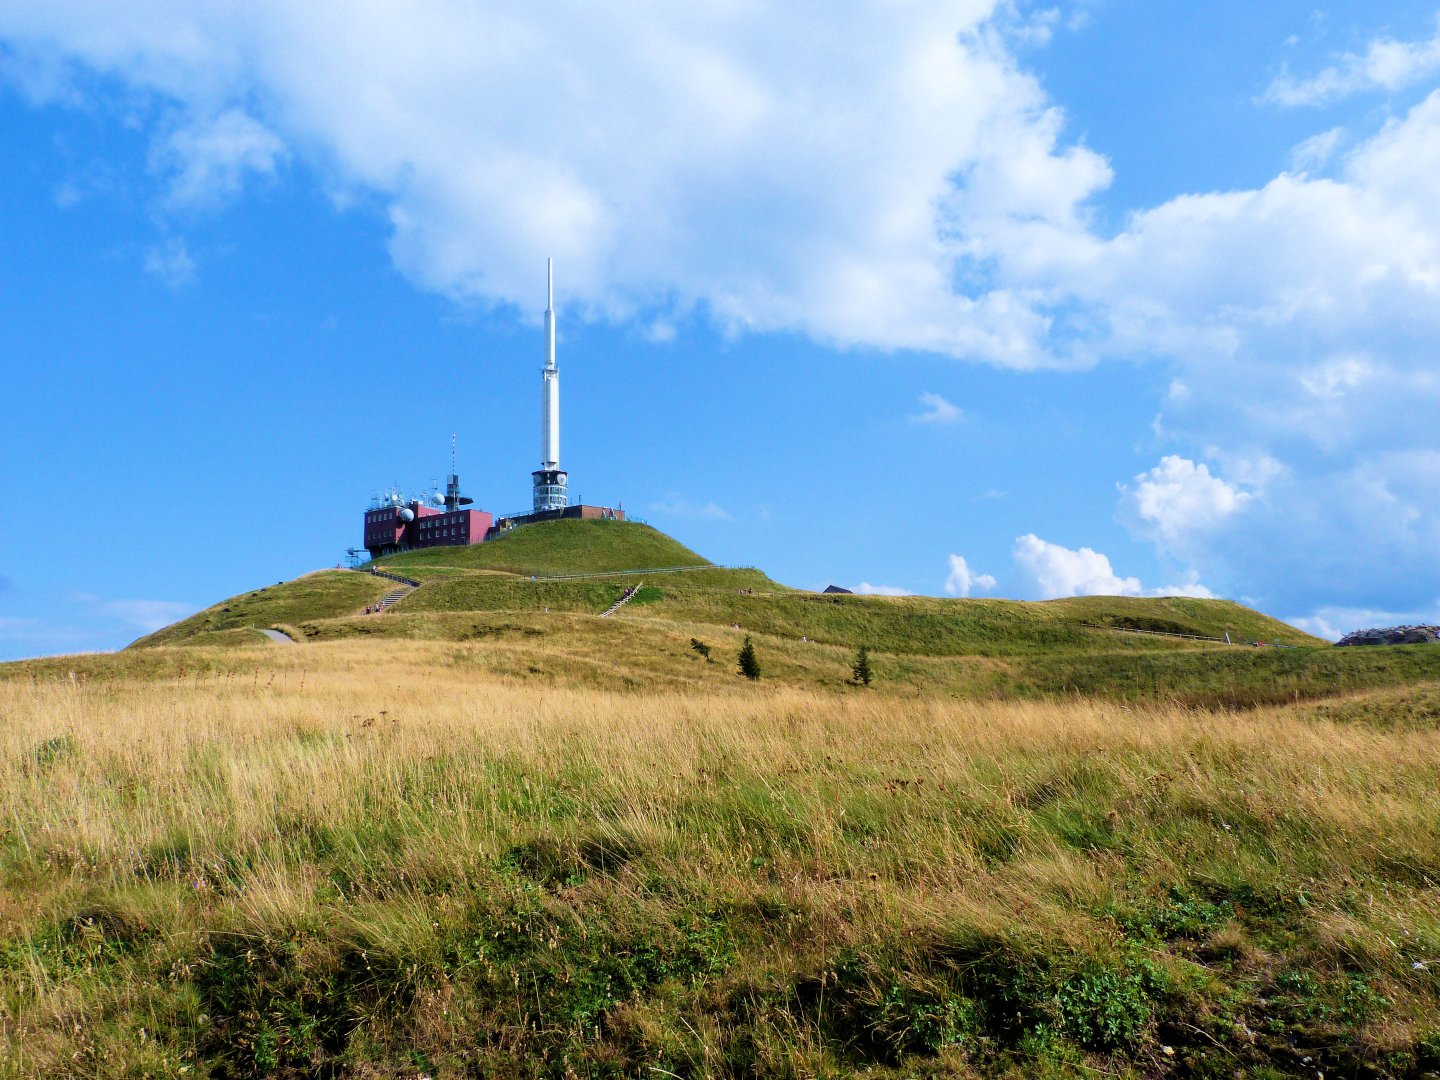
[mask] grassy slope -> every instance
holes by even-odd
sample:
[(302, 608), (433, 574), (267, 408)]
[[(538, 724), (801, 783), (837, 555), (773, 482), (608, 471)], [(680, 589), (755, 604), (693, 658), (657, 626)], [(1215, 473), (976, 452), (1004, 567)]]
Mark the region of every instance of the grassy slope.
[[(525, 526), (486, 544), (409, 552), (380, 561), (382, 566), (426, 583), (399, 606), (406, 614), (545, 610), (599, 614), (640, 578), (550, 582), (531, 578), (568, 573), (589, 574), (678, 566), (697, 568), (683, 573), (649, 575), (643, 601), (625, 609), (625, 618), (647, 618), (696, 629), (739, 626), (756, 633), (853, 647), (863, 642), (877, 651), (918, 656), (1001, 656), (1060, 650), (1147, 652), (1156, 640), (1115, 632), (1099, 636), (1084, 623), (1220, 637), (1227, 630), (1238, 640), (1250, 638), (1312, 646), (1322, 643), (1258, 613), (1229, 602), (1187, 599), (1084, 598), (1036, 604), (997, 600), (957, 600), (820, 595), (785, 589), (757, 570), (722, 570), (651, 527), (630, 522), (560, 521)], [(339, 617), (343, 622), (322, 632), (328, 637), (345, 631), (373, 636), (379, 629), (347, 618), (388, 586), (356, 575), (326, 573), (231, 600), (142, 640), (139, 645), (174, 643), (200, 633), (245, 626), (296, 626)], [(454, 620), (423, 628), (412, 620), (404, 624), (424, 637), (434, 637)], [(307, 636), (322, 636), (312, 625)]]
[[(602, 522), (557, 522), (525, 527), (483, 546), (417, 551), (386, 563), (426, 582), (383, 618), (354, 616), (389, 586), (386, 581), (329, 571), (228, 601), (139, 643), (246, 644), (251, 636), (230, 627), (279, 625), (302, 640), (323, 641), (349, 637), (508, 642), (496, 672), (550, 677), (568, 685), (681, 687), (697, 684), (687, 643), (700, 636), (730, 654), (746, 632), (760, 640), (771, 676), (796, 685), (832, 689), (844, 678), (850, 650), (863, 642), (875, 652), (889, 681), (914, 693), (1021, 698), (1081, 694), (1131, 701), (1170, 700), (1202, 705), (1251, 706), (1327, 696), (1337, 689), (1383, 686), (1436, 674), (1440, 650), (1333, 651), (1294, 629), (1231, 602), (1182, 598), (1087, 597), (1041, 603), (822, 595), (784, 589), (756, 570), (719, 570), (646, 525)], [(544, 575), (566, 568), (596, 574), (645, 565), (688, 563), (698, 567), (686, 573), (563, 581), (532, 580), (528, 573), (503, 572), (500, 565)], [(1129, 627), (1240, 640), (1281, 641), (1315, 648), (1248, 650), (1095, 627)], [(595, 616), (643, 579), (644, 593), (602, 629)]]
[(664, 597), (646, 608), (645, 613), (687, 621), (725, 625), (735, 623), (757, 632), (853, 645), (864, 643), (882, 651), (932, 655), (1003, 655), (1037, 649), (1081, 648), (1087, 651), (1142, 648), (1146, 637), (1110, 631), (1100, 635), (1083, 624), (1121, 625), (1131, 621), (1165, 626), (1176, 632), (1219, 637), (1228, 625), (1235, 640), (1247, 637), (1319, 647), (1325, 643), (1236, 603), (1223, 601), (1095, 597), (1036, 603), (1002, 600), (850, 596), (795, 592), (780, 594), (742, 594), (732, 589), (695, 589), (682, 582), (655, 580)]
[(680, 566), (708, 566), (706, 559), (650, 526), (631, 522), (563, 520), (523, 526), (491, 541), (467, 547), (439, 547), (406, 552), (380, 560), (380, 566), (404, 574), (434, 566), (498, 570), (526, 576), (569, 574)]
[[(1243, 714), (1085, 701), (959, 702), (894, 681), (893, 660), (873, 691), (798, 689), (784, 672), (810, 654), (844, 662), (845, 649), (773, 640), (759, 685), (689, 653), (679, 633), (660, 651), (655, 623), (447, 613), (430, 620), (492, 619), (498, 632), (465, 641), (320, 642), (303, 648), (164, 648), (0, 666), (0, 897), (0, 1076), (814, 1076), (1387, 1076), (1440, 1068), (1440, 831), (1433, 798), (1440, 781), (1440, 681)], [(670, 693), (639, 677), (637, 693), (604, 691), (607, 656), (621, 672), (641, 663), (693, 673), (691, 686)]]
[(386, 580), (348, 571), (325, 570), (233, 597), (136, 641), (131, 647), (175, 644), (200, 634), (254, 627), (266, 628), (308, 619), (337, 617), (355, 613), (377, 600), (395, 586)]

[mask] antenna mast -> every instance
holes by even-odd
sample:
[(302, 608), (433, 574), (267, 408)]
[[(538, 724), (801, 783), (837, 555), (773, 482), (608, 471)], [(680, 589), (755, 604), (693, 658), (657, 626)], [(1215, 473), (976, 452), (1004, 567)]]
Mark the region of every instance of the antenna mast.
[(535, 511), (562, 509), (568, 505), (568, 482), (566, 474), (559, 467), (559, 385), (556, 361), (555, 328), (556, 320), (553, 295), (553, 259), (547, 259), (547, 307), (545, 313), (545, 364), (542, 370), (542, 457), (540, 469), (532, 474), (534, 482), (534, 497), (533, 506)]

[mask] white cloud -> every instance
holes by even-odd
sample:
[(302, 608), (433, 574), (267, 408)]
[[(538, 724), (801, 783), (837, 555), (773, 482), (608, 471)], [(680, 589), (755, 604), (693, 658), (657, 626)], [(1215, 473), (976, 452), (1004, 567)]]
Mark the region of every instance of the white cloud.
[(1146, 590), (1137, 577), (1119, 577), (1107, 556), (1090, 548), (1071, 549), (1045, 541), (1033, 534), (1027, 534), (1016, 539), (1013, 556), (1028, 591), (1040, 599), (1097, 595), (1132, 596), (1179, 596), (1214, 598), (1214, 593), (1200, 583), (1196, 571), (1190, 571), (1183, 582)]
[(963, 414), (961, 409), (941, 396), (930, 392), (923, 392), (918, 399), (924, 408), (923, 412), (912, 417), (913, 422), (932, 424), (947, 424), (956, 422)]
[(1340, 146), (1344, 143), (1346, 136), (1344, 129), (1336, 127), (1307, 138), (1293, 148), (1290, 155), (1292, 169), (1297, 172), (1305, 172), (1322, 169), (1331, 162)]
[[(1107, 160), (1064, 136), (1065, 117), (1016, 59), (1016, 40), (1040, 40), (1054, 19), (1043, 11), (1017, 32), (1013, 6), (994, 0), (857, 1), (837, 11), (704, 0), (677, 6), (648, 0), (606, 9), (417, 0), (403, 12), (378, 4), (134, 0), (13, 0), (0, 6), (0, 68), (34, 97), (72, 105), (96, 80), (137, 100), (172, 206), (222, 201), (293, 160), (296, 176), (317, 177), (338, 205), (383, 206), (395, 263), (423, 288), (538, 314), (542, 255), (555, 253), (560, 292), (577, 315), (649, 325), (658, 338), (700, 314), (735, 332), (787, 330), (830, 344), (925, 350), (1019, 368), (1083, 366), (1116, 356), (1162, 361), (1172, 386), (1154, 427), (1166, 451), (1211, 473), (1149, 477), (1153, 530), (1185, 538), (1185, 562), (1280, 611), (1371, 604), (1404, 611), (1418, 594), (1440, 596), (1440, 487), (1417, 455), (1435, 445), (1440, 370), (1440, 91), (1375, 129), (1324, 130), (1295, 148), (1294, 168), (1253, 189), (1190, 193), (1131, 214), (1113, 234), (1094, 228), (1091, 201), (1111, 180)], [(1439, 70), (1440, 37), (1421, 43), (1380, 41), (1311, 78), (1276, 80), (1271, 99), (1299, 102), (1409, 85)], [(168, 241), (145, 260), (151, 271), (179, 284), (195, 272), (184, 243)], [(1269, 462), (1273, 477), (1261, 487), (1234, 462)]]
[(672, 492), (665, 500), (649, 503), (649, 511), (657, 515), (681, 518), (702, 519), (721, 521), (732, 521), (732, 515), (714, 502), (694, 503)]
[[(400, 13), (392, 5), (198, 1), (179, 7), (150, 0), (117, 6), (93, 0), (13, 0), (0, 8), (0, 38), (29, 70), (63, 56), (59, 70), (100, 73), (153, 103), (155, 154), (177, 205), (225, 199), (288, 156), (326, 180), (338, 199), (379, 197), (387, 209), (393, 258), (416, 283), (449, 295), (538, 311), (538, 260), (553, 251), (562, 293), (573, 310), (614, 318), (659, 317), (702, 310), (733, 330), (798, 330), (826, 343), (926, 349), (1026, 368), (1064, 362), (1043, 346), (1048, 318), (1029, 288), (991, 287), (983, 235), (1014, 219), (1064, 235), (1084, 228), (1080, 203), (1110, 180), (1101, 156), (1061, 141), (1063, 118), (1006, 45), (1024, 26), (1002, 0), (915, 0), (900, 9), (879, 0), (860, 0), (839, 11), (706, 0), (680, 6), (650, 1), (593, 10), (539, 0), (526, 6), (417, 0)], [(959, 294), (953, 284), (965, 263), (982, 276)]]
[(196, 265), (183, 238), (170, 236), (164, 243), (149, 249), (145, 254), (144, 263), (145, 270), (159, 278), (171, 289), (181, 288), (194, 280)]
[(906, 596), (913, 595), (912, 591), (899, 586), (874, 585), (867, 582), (862, 582), (855, 586), (853, 591), (857, 594), (864, 595), (891, 596)]
[(1388, 611), (1365, 608), (1324, 607), (1307, 616), (1287, 617), (1285, 621), (1311, 634), (1334, 642), (1349, 633), (1362, 629), (1403, 625), (1440, 625), (1440, 603), (1424, 609), (1407, 611)]
[(1333, 65), (1307, 78), (1296, 78), (1287, 72), (1273, 81), (1264, 96), (1266, 101), (1285, 106), (1312, 106), (1324, 104), (1361, 92), (1378, 90), (1395, 91), (1432, 77), (1440, 70), (1440, 32), (1425, 41), (1404, 42), (1382, 37), (1371, 41), (1363, 53), (1346, 53)]
[(274, 174), (279, 161), (284, 155), (284, 145), (276, 134), (241, 110), (232, 108), (204, 120), (191, 119), (168, 135), (152, 155), (154, 168), (168, 178), (168, 201), (174, 207), (206, 207), (230, 200), (240, 193), (248, 175), (269, 176)]
[(1088, 595), (1141, 595), (1142, 589), (1139, 580), (1132, 577), (1122, 578), (1115, 574), (1108, 557), (1089, 548), (1071, 549), (1045, 541), (1033, 534), (1027, 534), (1016, 539), (1013, 556), (1017, 565), (1033, 585), (1035, 591), (1041, 599)]
[(1217, 598), (1216, 594), (1200, 582), (1198, 571), (1192, 569), (1186, 572), (1184, 580), (1173, 584), (1152, 589), (1146, 591), (1146, 595), (1158, 597), (1165, 596), (1175, 596), (1208, 599), (1213, 599)]
[(1242, 509), (1255, 496), (1211, 474), (1209, 467), (1175, 455), (1166, 455), (1157, 466), (1135, 478), (1133, 486), (1122, 488), (1123, 500), (1143, 529), (1151, 534), (1166, 548), (1177, 553), (1183, 552), (1192, 536), (1213, 530)]
[(952, 554), (948, 556), (948, 572), (944, 588), (947, 593), (963, 597), (969, 597), (973, 591), (988, 592), (994, 590), (998, 583), (992, 575), (974, 573), (963, 556)]

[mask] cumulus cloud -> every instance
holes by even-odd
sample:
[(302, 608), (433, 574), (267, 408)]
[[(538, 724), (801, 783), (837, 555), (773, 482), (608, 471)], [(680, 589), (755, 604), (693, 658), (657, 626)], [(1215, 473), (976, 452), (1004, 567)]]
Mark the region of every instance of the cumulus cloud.
[(1440, 566), (1430, 553), (1440, 538), (1440, 510), (1426, 453), (1436, 445), (1431, 418), (1440, 407), (1440, 356), (1432, 346), (1440, 330), (1440, 191), (1425, 178), (1440, 170), (1440, 96), (1434, 92), (1343, 154), (1331, 176), (1282, 175), (1257, 190), (1186, 196), (1134, 216), (1123, 231), (1088, 252), (1091, 298), (1102, 315), (1110, 347), (1139, 356), (1165, 355), (1174, 382), (1155, 422), (1156, 435), (1183, 461), (1209, 460), (1210, 477), (1161, 473), (1141, 479), (1152, 520), (1137, 518), (1137, 484), (1122, 494), (1122, 513), (1184, 560), (1271, 610), (1307, 611), (1330, 605), (1412, 610), (1418, 598), (1440, 595)]
[(894, 596), (906, 596), (913, 595), (912, 591), (899, 586), (876, 585), (866, 582), (862, 582), (854, 587), (853, 591), (858, 594), (863, 595)]
[(1217, 598), (1215, 593), (1200, 582), (1198, 571), (1192, 569), (1185, 573), (1183, 580), (1164, 586), (1147, 590), (1146, 595), (1157, 597), (1166, 596), (1174, 596), (1209, 599)]
[(1384, 37), (1372, 40), (1363, 53), (1346, 53), (1332, 65), (1309, 77), (1298, 77), (1286, 72), (1273, 81), (1263, 97), (1268, 102), (1289, 107), (1322, 105), (1361, 92), (1380, 90), (1395, 91), (1433, 77), (1440, 69), (1440, 32), (1424, 41), (1406, 42)]
[(1212, 474), (1206, 464), (1193, 462), (1177, 455), (1166, 455), (1155, 468), (1136, 477), (1132, 487), (1122, 488), (1123, 499), (1140, 525), (1168, 549), (1182, 552), (1195, 534), (1211, 532), (1241, 510), (1255, 496)]
[(1213, 598), (1214, 594), (1199, 582), (1197, 573), (1191, 571), (1182, 583), (1146, 590), (1137, 577), (1119, 577), (1107, 556), (1090, 548), (1071, 549), (1043, 540), (1032, 533), (1017, 538), (1013, 551), (1014, 561), (1029, 592), (1040, 599), (1097, 595), (1134, 596), (1183, 596)]
[(969, 597), (973, 591), (988, 592), (996, 589), (997, 581), (992, 575), (972, 572), (965, 557), (952, 553), (948, 558), (948, 572), (944, 587), (947, 593), (962, 597)]
[[(973, 221), (1015, 218), (1073, 231), (1084, 218), (1076, 205), (1110, 180), (1101, 156), (1061, 140), (1063, 118), (1008, 50), (1005, 27), (1017, 33), (1010, 6), (997, 0), (917, 0), (900, 11), (879, 0), (850, 4), (843, 13), (708, 0), (678, 6), (649, 1), (593, 11), (541, 0), (524, 6), (418, 0), (398, 16), (390, 5), (199, 0), (180, 9), (152, 0), (117, 7), (92, 0), (14, 0), (0, 9), (0, 37), (21, 60), (63, 56), (72, 69), (120, 81), (178, 119), (151, 132), (174, 201), (187, 204), (233, 195), (249, 175), (271, 173), (286, 155), (307, 165), (336, 192), (378, 197), (387, 209), (393, 258), (415, 282), (449, 295), (535, 310), (538, 253), (554, 253), (565, 293), (581, 311), (618, 318), (701, 309), (734, 330), (799, 330), (825, 342), (930, 350), (1031, 368), (1057, 362), (1041, 343), (1048, 319), (1025, 290), (990, 286)], [(983, 276), (963, 292), (953, 288), (961, 264), (974, 260)]]
[(1090, 548), (1071, 549), (1045, 541), (1032, 533), (1017, 538), (1013, 552), (1014, 561), (1042, 599), (1091, 595), (1141, 595), (1142, 589), (1139, 580), (1133, 577), (1121, 578), (1114, 572), (1108, 557)]
[(1287, 617), (1284, 621), (1318, 637), (1335, 641), (1349, 633), (1362, 629), (1403, 625), (1440, 625), (1440, 603), (1434, 603), (1417, 610), (1398, 611), (1367, 608), (1324, 607), (1306, 616)]
[(947, 424), (956, 422), (962, 415), (962, 410), (941, 396), (930, 392), (924, 392), (918, 397), (924, 411), (912, 417), (915, 422), (930, 424)]

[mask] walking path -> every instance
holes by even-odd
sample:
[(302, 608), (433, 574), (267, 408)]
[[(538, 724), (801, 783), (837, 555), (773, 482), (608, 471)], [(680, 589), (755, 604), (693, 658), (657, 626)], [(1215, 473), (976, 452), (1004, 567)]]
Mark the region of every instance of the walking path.
[(270, 639), (273, 643), (288, 645), (293, 645), (297, 643), (292, 638), (280, 631), (272, 629), (261, 629), (260, 632)]
[(380, 611), (386, 610), (415, 590), (411, 587), (400, 587), (389, 592), (379, 601), (377, 606)]
[(634, 597), (643, 586), (643, 583), (638, 583), (634, 586), (626, 590), (619, 599), (600, 615), (601, 618), (606, 618), (612, 615), (620, 608), (634, 598)]

